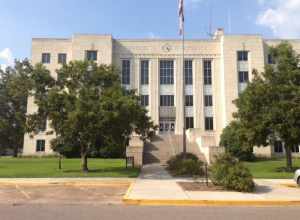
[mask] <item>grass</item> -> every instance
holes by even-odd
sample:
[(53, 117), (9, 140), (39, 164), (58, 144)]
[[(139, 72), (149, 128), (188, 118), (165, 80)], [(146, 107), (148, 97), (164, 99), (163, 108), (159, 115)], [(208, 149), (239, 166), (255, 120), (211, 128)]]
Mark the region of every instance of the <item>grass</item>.
[(62, 159), (62, 170), (58, 169), (58, 158), (0, 158), (0, 178), (40, 178), (63, 177), (131, 177), (129, 178), (137, 177), (139, 173), (139, 169), (133, 168), (125, 169), (125, 160), (121, 159), (88, 159), (88, 165), (90, 170), (89, 173), (85, 173), (81, 172), (80, 165), (80, 159)]
[[(286, 161), (285, 158), (279, 158), (277, 159), (271, 159), (259, 160), (252, 162), (245, 162), (244, 164), (248, 167), (254, 178), (275, 179), (290, 179), (294, 177), (294, 172), (286, 172), (285, 169), (286, 165)], [(293, 159), (293, 165), (295, 168), (300, 168), (300, 159)]]

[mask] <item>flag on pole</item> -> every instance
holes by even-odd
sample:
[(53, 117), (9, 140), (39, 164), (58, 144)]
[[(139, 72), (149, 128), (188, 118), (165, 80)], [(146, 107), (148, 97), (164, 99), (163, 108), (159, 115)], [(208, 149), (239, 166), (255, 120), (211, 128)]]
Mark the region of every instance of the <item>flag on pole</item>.
[(184, 0), (179, 0), (179, 34), (182, 35), (183, 35), (184, 27)]

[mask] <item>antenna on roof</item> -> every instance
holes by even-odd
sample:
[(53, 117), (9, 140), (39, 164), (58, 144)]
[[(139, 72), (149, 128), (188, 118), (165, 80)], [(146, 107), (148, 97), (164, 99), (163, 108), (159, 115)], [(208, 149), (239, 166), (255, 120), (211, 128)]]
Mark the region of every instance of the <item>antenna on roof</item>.
[(209, 23), (208, 27), (209, 25), (208, 29), (209, 27), (208, 33), (207, 33), (209, 37), (213, 37), (214, 36), (212, 28), (213, 28), (213, 2), (214, 1), (210, 0), (209, 5)]

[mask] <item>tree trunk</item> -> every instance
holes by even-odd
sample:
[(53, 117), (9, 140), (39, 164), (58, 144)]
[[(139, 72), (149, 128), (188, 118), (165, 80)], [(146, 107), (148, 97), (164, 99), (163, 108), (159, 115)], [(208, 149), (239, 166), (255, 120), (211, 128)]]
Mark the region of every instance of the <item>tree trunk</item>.
[(13, 152), (13, 157), (17, 158), (18, 156), (18, 147), (14, 147)]
[(292, 172), (293, 170), (292, 162), (292, 158), (291, 145), (285, 144), (286, 156), (286, 164), (287, 168), (286, 166), (288, 172)]
[(81, 153), (81, 164), (82, 170), (83, 172), (87, 172), (89, 171), (88, 168), (87, 153), (84, 149)]

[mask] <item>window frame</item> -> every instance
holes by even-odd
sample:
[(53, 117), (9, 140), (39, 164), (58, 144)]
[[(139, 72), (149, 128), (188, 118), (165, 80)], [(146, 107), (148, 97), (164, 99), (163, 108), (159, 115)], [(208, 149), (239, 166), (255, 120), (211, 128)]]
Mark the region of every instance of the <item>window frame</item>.
[(248, 83), (249, 81), (249, 71), (239, 71), (238, 74), (238, 82), (241, 83)]
[[(67, 54), (65, 53), (58, 53), (58, 58), (57, 56), (58, 60), (58, 64), (60, 64), (65, 65), (67, 62)], [(62, 59), (60, 58), (65, 57)]]
[(131, 83), (130, 84), (131, 78), (131, 60), (129, 59), (122, 59), (121, 63), (122, 62), (121, 66), (122, 64), (121, 77), (121, 81), (122, 85), (130, 85)]
[(47, 52), (46, 53), (42, 53), (42, 57), (41, 62), (43, 64), (50, 64), (51, 62), (51, 53)]
[(148, 105), (149, 107), (149, 95), (141, 95), (141, 106), (147, 107)]
[(174, 107), (174, 95), (160, 95), (160, 107)]
[[(94, 61), (94, 62), (98, 60), (98, 51), (96, 50), (86, 50), (85, 55), (85, 59), (88, 61)], [(96, 56), (91, 56), (89, 55), (93, 54)]]
[(185, 61), (185, 73), (184, 78), (185, 76), (184, 80), (185, 78), (185, 85), (193, 85), (193, 61), (192, 59), (188, 59), (186, 60)]
[[(45, 148), (46, 142), (44, 139), (39, 139), (37, 140), (36, 141), (36, 152), (45, 152)], [(39, 144), (43, 143), (42, 144), (42, 145)]]
[(159, 61), (159, 71), (160, 81), (160, 85), (173, 85), (174, 83), (174, 60), (168, 59), (164, 59)]
[(193, 107), (194, 106), (193, 95), (185, 95), (185, 106), (188, 107)]
[(191, 129), (195, 128), (194, 127), (194, 117), (185, 117), (185, 126), (186, 130)]
[(213, 105), (213, 96), (211, 95), (205, 95), (204, 98), (204, 106), (207, 107), (212, 107)]
[(212, 85), (212, 60), (207, 59), (203, 61), (203, 75), (204, 85)]
[(141, 85), (148, 85), (149, 83), (149, 64), (150, 64), (149, 60), (143, 59), (145, 60), (141, 60), (140, 65), (140, 75)]
[(237, 51), (237, 59), (239, 62), (243, 61), (245, 62), (249, 60), (249, 51), (243, 50), (239, 50), (241, 51)]
[(214, 118), (212, 117), (205, 117), (205, 131), (213, 131), (214, 129)]

